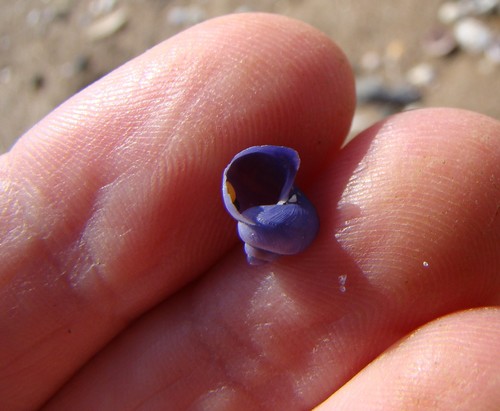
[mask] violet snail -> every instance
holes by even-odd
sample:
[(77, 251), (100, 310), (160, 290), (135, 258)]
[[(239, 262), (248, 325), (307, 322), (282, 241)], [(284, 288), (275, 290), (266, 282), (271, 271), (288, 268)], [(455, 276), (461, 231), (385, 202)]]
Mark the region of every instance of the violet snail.
[(300, 190), (293, 185), (300, 163), (300, 159), (297, 152), (289, 147), (264, 145), (247, 148), (236, 155), (223, 172), (222, 194), (225, 206), (232, 217), (238, 221), (238, 233), (243, 242), (248, 263), (254, 265), (270, 262), (279, 256), (296, 254), (307, 248), (316, 237), (319, 227), (319, 221), (316, 209)]

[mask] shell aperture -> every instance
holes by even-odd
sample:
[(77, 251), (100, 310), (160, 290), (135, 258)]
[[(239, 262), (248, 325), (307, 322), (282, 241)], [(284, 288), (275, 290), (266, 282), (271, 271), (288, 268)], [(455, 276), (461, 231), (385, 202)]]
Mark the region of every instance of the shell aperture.
[(281, 255), (291, 255), (303, 251), (315, 238), (319, 228), (319, 220), (315, 208), (300, 190), (293, 185), (300, 163), (298, 153), (289, 147), (265, 145), (247, 148), (235, 156), (223, 172), (222, 194), (225, 206), (232, 217), (238, 221), (238, 233), (244, 244), (248, 262), (253, 265), (261, 264), (272, 261)]

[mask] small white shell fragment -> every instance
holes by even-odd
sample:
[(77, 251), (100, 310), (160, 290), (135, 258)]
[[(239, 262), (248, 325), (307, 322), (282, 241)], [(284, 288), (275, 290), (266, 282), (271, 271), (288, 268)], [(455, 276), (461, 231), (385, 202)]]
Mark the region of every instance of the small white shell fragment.
[(114, 34), (125, 26), (129, 20), (129, 14), (126, 8), (122, 7), (100, 18), (93, 23), (87, 28), (86, 33), (87, 37), (93, 41), (101, 40)]
[(438, 19), (444, 24), (451, 24), (455, 22), (461, 18), (465, 15), (465, 10), (456, 2), (445, 2), (439, 7), (438, 12)]
[(428, 86), (435, 80), (436, 76), (436, 70), (431, 64), (427, 63), (422, 63), (415, 66), (409, 70), (406, 76), (408, 82), (413, 85), (419, 87), (423, 87)]
[(382, 65), (382, 59), (380, 55), (376, 52), (374, 51), (370, 51), (363, 54), (360, 60), (360, 64), (363, 70), (367, 71), (368, 72), (373, 72), (379, 69)]
[(480, 21), (474, 18), (466, 18), (456, 23), (454, 30), (454, 35), (457, 42), (462, 49), (468, 52), (477, 54), (485, 51), (491, 43), (493, 39), (493, 35), (487, 25)]
[(89, 7), (89, 11), (95, 16), (97, 16), (102, 15), (106, 13), (110, 13), (114, 8), (116, 5), (117, 0), (94, 0), (90, 2)]

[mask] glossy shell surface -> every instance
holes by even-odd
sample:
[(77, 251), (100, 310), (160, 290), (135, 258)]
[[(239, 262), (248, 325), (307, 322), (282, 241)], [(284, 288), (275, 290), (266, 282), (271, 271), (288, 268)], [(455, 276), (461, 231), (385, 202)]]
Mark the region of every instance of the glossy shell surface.
[(308, 247), (316, 236), (319, 228), (319, 219), (315, 208), (300, 190), (293, 184), (300, 165), (300, 160), (297, 152), (289, 147), (265, 145), (247, 148), (235, 156), (223, 172), (222, 193), (225, 206), (232, 217), (238, 221), (238, 233), (243, 242), (248, 262), (253, 265), (261, 264), (272, 261), (281, 255), (290, 255), (299, 253)]

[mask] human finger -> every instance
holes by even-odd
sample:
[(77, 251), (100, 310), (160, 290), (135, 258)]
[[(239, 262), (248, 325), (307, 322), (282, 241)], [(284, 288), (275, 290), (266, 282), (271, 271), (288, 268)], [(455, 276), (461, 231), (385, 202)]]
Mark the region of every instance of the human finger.
[(388, 350), (357, 375), (330, 398), (315, 409), (315, 411), (370, 410), (415, 410), (430, 409), (438, 411), (453, 410), (496, 410), (500, 403), (500, 320), (500, 309), (491, 307), (484, 309), (476, 309), (453, 314), (437, 320), (417, 330)]
[(83, 369), (53, 401), (47, 409), (65, 409), (72, 403), (86, 410), (107, 401), (110, 407), (125, 409), (140, 405), (146, 408), (203, 409), (226, 407), (236, 409), (310, 409), (325, 400), (391, 345), (427, 322), (457, 310), (498, 304), (500, 300), (499, 255), (500, 222), (498, 215), (500, 176), (500, 123), (475, 113), (448, 109), (430, 109), (399, 114), (369, 129), (341, 151), (307, 192), (317, 207), (321, 222), (319, 237), (302, 255), (282, 258), (273, 264), (254, 267), (248, 266), (240, 247), (195, 284), (146, 315)]
[(172, 38), (129, 63), (68, 101), (27, 133), (10, 152), (1, 158), (2, 214), (0, 311), (10, 314), (1, 317), (0, 398), (9, 409), (24, 409), (38, 406), (99, 349), (133, 319), (186, 284), (216, 262), (237, 239), (231, 222), (221, 205), (220, 186), (222, 170), (233, 155), (242, 148), (258, 144), (281, 144), (295, 147), (302, 153), (302, 175), (310, 179), (328, 156), (338, 149), (349, 127), (354, 104), (352, 76), (346, 58), (328, 38), (305, 24), (281, 17), (245, 14), (207, 22)]

